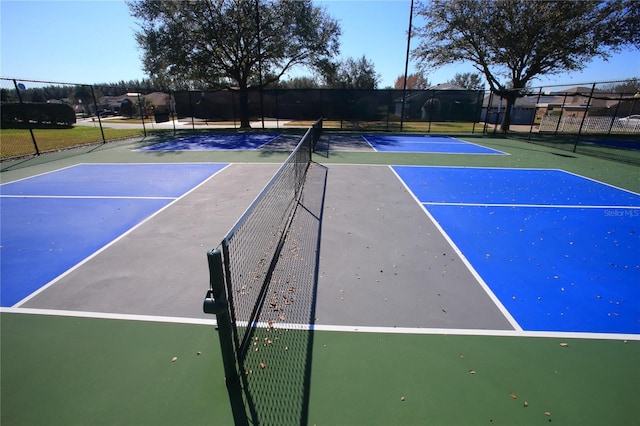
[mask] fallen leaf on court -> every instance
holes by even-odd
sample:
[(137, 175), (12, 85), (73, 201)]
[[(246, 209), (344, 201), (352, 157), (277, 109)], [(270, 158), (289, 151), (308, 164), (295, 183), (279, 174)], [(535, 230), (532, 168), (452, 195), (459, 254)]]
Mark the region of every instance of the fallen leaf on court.
[(510, 396), (512, 399), (516, 399), (517, 397), (517, 395), (512, 392), (510, 392)]
[(178, 358), (175, 356), (173, 358), (172, 356), (171, 362), (173, 362), (177, 361)]
[(547, 416), (551, 416), (551, 413), (548, 411), (547, 410), (544, 414)]
[(564, 347), (568, 347), (569, 345), (569, 344), (564, 342), (559, 344), (561, 345), (559, 346)]

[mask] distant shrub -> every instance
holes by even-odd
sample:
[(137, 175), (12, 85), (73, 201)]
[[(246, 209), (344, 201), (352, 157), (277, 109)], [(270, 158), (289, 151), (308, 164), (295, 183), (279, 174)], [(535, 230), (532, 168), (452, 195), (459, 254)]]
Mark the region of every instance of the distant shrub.
[[(27, 128), (71, 128), (76, 122), (76, 118), (73, 109), (68, 104), (54, 103), (3, 103), (0, 105), (1, 128), (5, 129), (14, 128), (22, 129)], [(27, 120), (25, 122), (25, 112)]]

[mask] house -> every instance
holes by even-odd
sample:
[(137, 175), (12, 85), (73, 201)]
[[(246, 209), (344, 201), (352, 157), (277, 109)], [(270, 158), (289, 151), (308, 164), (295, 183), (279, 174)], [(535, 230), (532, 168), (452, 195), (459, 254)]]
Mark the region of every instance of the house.
[[(171, 95), (161, 92), (153, 92), (148, 94), (141, 94), (140, 97), (146, 99), (146, 104), (150, 107), (146, 113), (147, 117), (154, 112), (168, 113), (170, 111), (171, 99)], [(123, 102), (130, 102), (137, 106), (138, 100), (138, 96), (136, 95), (123, 94), (118, 96), (103, 96), (99, 101), (99, 108), (102, 110), (109, 110), (119, 115)]]
[[(538, 95), (529, 95), (523, 97), (517, 98), (513, 106), (511, 113), (511, 124), (521, 125), (526, 124), (531, 124), (536, 113), (538, 99)], [(504, 116), (504, 111), (506, 107), (506, 100), (497, 95), (490, 93), (486, 93), (483, 100), (482, 111), (480, 120), (492, 124), (497, 124), (501, 123)]]
[[(542, 99), (538, 104), (538, 109), (537, 118), (547, 115), (559, 115), (579, 118), (583, 118), (588, 108), (589, 115), (608, 116), (620, 115), (620, 107), (623, 102), (628, 101), (628, 95), (617, 93), (611, 93), (602, 91), (588, 87), (577, 86), (567, 89), (562, 92), (550, 93), (548, 97), (554, 97), (543, 102)], [(624, 116), (627, 112), (621, 112)]]

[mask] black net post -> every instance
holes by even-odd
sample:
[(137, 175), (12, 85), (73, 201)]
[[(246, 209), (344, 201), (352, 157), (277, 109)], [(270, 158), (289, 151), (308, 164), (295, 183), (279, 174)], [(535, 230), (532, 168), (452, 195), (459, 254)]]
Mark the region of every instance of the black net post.
[(225, 286), (222, 254), (219, 248), (207, 252), (210, 276), (210, 287), (204, 300), (203, 309), (205, 313), (216, 315), (217, 324), (225, 375), (225, 380), (231, 404), (235, 425), (248, 425), (248, 420), (242, 395), (242, 390), (236, 362), (233, 335), (233, 328)]

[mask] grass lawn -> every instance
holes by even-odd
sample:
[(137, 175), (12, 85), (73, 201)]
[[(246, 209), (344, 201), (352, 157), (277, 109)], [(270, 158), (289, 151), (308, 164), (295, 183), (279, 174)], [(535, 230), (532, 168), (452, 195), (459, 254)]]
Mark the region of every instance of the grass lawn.
[[(92, 127), (78, 126), (68, 129), (34, 129), (33, 131), (39, 150), (42, 152), (66, 148), (86, 144), (101, 142), (102, 136), (99, 127)], [(35, 154), (35, 149), (28, 129), (0, 129), (0, 158), (4, 159), (17, 156)], [(143, 135), (142, 129), (118, 129), (104, 128), (104, 136), (106, 140), (111, 140), (139, 136)]]

